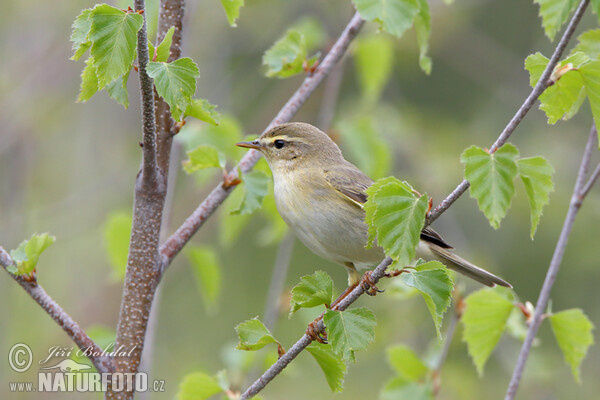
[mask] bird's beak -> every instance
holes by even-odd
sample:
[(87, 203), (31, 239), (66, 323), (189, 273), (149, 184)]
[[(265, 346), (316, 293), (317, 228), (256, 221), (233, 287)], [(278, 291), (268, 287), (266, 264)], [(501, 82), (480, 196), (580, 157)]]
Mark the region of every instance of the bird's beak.
[(258, 140), (254, 140), (256, 141), (249, 141), (236, 143), (236, 146), (241, 147), (254, 149), (261, 150), (263, 147)]

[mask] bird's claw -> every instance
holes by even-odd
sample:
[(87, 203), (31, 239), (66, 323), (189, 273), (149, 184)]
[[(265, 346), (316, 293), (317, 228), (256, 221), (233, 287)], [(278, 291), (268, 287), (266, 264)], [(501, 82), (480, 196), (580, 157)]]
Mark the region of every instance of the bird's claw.
[(363, 276), (362, 281), (361, 279), (360, 286), (362, 287), (366, 294), (371, 295), (369, 296), (374, 296), (378, 293), (381, 293), (385, 291), (377, 288), (371, 277), (372, 273), (372, 271), (367, 271)]
[(327, 333), (325, 332), (320, 332), (317, 327), (319, 322), (321, 321), (322, 317), (319, 317), (307, 325), (307, 328), (306, 333), (311, 339), (316, 341), (322, 344), (328, 344), (327, 337)]

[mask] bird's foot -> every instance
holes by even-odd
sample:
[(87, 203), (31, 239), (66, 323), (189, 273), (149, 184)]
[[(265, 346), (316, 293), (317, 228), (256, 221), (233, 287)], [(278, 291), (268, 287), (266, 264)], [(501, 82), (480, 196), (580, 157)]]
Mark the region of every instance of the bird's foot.
[(365, 272), (361, 281), (360, 282), (360, 286), (362, 287), (366, 294), (371, 295), (369, 296), (374, 296), (378, 293), (384, 292), (384, 290), (381, 290), (377, 288), (371, 277), (372, 273), (370, 270)]
[(327, 337), (327, 332), (318, 330), (318, 323), (322, 321), (323, 316), (321, 315), (313, 321), (309, 323), (307, 327), (306, 334), (314, 341), (324, 344), (328, 344)]

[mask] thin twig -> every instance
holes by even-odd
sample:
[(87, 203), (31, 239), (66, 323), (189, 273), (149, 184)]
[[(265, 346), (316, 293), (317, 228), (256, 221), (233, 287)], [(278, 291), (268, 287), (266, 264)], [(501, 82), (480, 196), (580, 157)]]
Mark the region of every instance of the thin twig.
[(532, 320), (528, 329), (526, 337), (520, 351), (517, 362), (506, 393), (505, 400), (512, 400), (515, 396), (533, 343), (547, 307), (552, 287), (556, 279), (576, 216), (580, 208), (585, 197), (584, 193), (586, 176), (588, 171), (591, 155), (596, 146), (597, 133), (595, 125), (591, 129), (583, 155), (568, 211), (552, 258), (537, 302)]
[[(573, 15), (555, 50), (539, 80), (524, 102), (496, 140), (489, 149), (490, 153), (493, 153), (506, 143), (511, 135), (535, 103), (538, 98), (549, 85), (551, 75), (554, 70), (584, 13), (590, 0), (582, 0)], [(439, 205), (432, 210), (428, 217), (427, 224), (431, 224), (446, 210), (471, 186), (467, 180), (463, 180)]]
[[(103, 351), (86, 333), (47, 293), (35, 280), (33, 281), (26, 280), (23, 276), (13, 274), (7, 271), (7, 272), (42, 308), (67, 334), (81, 350), (85, 352), (98, 371), (102, 373), (113, 372), (113, 367), (112, 362), (110, 357), (102, 355)], [(0, 264), (4, 269), (15, 264), (10, 255), (0, 246)]]
[(280, 309), (281, 303), (280, 299), (283, 291), (289, 267), (295, 239), (293, 235), (288, 232), (279, 245), (279, 249), (277, 254), (269, 287), (263, 317), (263, 322), (269, 329), (273, 329)]
[(600, 162), (596, 167), (595, 169), (590, 176), (590, 177), (581, 192), (581, 196), (586, 197), (592, 187), (600, 175)]
[[(227, 197), (234, 187), (224, 183), (231, 182), (238, 178), (238, 168), (242, 173), (249, 172), (260, 158), (260, 152), (251, 149), (240, 161), (237, 166), (230, 171), (223, 182), (216, 186), (206, 198), (191, 215), (187, 218), (173, 235), (162, 245), (160, 250), (161, 258), (161, 274), (167, 268), (173, 259), (194, 234), (213, 213), (216, 209)], [(356, 13), (316, 70), (311, 75), (307, 76), (302, 84), (291, 97), (268, 126), (266, 130), (290, 120), (322, 81), (331, 71), (334, 66), (343, 56), (352, 40), (357, 34), (364, 23), (360, 15)]]

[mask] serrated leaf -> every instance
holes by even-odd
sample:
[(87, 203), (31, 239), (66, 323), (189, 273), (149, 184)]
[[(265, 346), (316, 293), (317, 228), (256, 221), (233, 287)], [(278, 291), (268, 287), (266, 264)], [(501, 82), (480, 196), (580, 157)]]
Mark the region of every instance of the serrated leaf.
[(271, 77), (286, 78), (294, 75), (303, 72), (303, 64), (307, 57), (307, 49), (306, 42), (302, 33), (294, 29), (289, 29), (282, 38), (278, 40), (275, 44), (264, 53), (262, 62), (266, 69), (266, 76)]
[(580, 384), (580, 367), (581, 363), (585, 357), (588, 349), (594, 342), (592, 331), (594, 328), (593, 324), (581, 309), (569, 309), (554, 314), (549, 317), (554, 334), (565, 359), (566, 363), (570, 365), (575, 380)]
[(516, 161), (519, 153), (516, 147), (508, 142), (492, 154), (476, 146), (471, 146), (462, 153), (461, 161), (465, 166), (465, 178), (470, 184), (470, 196), (477, 200), (479, 207), (488, 219), (491, 226), (497, 229), (509, 208), (515, 191), (514, 180), (518, 171)]
[[(600, 61), (592, 61), (579, 68), (579, 72), (581, 75), (585, 84), (587, 94), (594, 119), (597, 127), (600, 123)], [(599, 135), (600, 137), (600, 130)]]
[(15, 249), (10, 251), (10, 254), (15, 264), (7, 267), (7, 269), (10, 273), (18, 275), (29, 274), (34, 271), (39, 260), (40, 255), (51, 245), (55, 242), (56, 238), (46, 233), (32, 235), (30, 239), (24, 241)]
[(463, 339), (467, 344), (469, 354), (473, 360), (479, 374), (482, 375), (485, 363), (496, 346), (506, 328), (506, 324), (513, 308), (513, 303), (503, 295), (497, 289), (482, 289), (471, 294), (465, 300), (466, 306), (461, 319), (464, 327), (463, 335)]
[(181, 121), (184, 111), (186, 111), (192, 100), (191, 97), (196, 90), (196, 80), (200, 75), (198, 67), (191, 59), (186, 57), (174, 61), (170, 63), (162, 62), (149, 62), (147, 66), (147, 72), (150, 77), (154, 79), (154, 83), (158, 94), (169, 104), (170, 110), (173, 117), (176, 121)]
[(193, 271), (199, 291), (202, 296), (207, 310), (212, 312), (217, 304), (217, 300), (221, 290), (221, 268), (216, 253), (211, 247), (205, 246), (193, 246), (187, 252), (187, 256)]
[(431, 382), (418, 383), (409, 381), (401, 377), (396, 377), (389, 381), (383, 388), (379, 398), (381, 400), (397, 400), (401, 399), (420, 400), (434, 400), (433, 387)]
[(76, 102), (85, 102), (89, 100), (98, 90), (98, 81), (96, 73), (96, 67), (94, 66), (93, 57), (90, 57), (85, 61), (86, 65), (81, 74), (80, 92)]
[(332, 392), (340, 392), (343, 390), (344, 378), (346, 373), (347, 367), (343, 360), (333, 352), (331, 346), (326, 345), (316, 342), (312, 342), (306, 349), (315, 359), (324, 373), (328, 384)]
[(240, 350), (253, 351), (263, 348), (266, 345), (272, 343), (279, 343), (273, 336), (269, 330), (257, 317), (256, 317), (239, 324), (235, 327), (239, 340), (239, 344), (235, 347)]
[(112, 277), (116, 280), (120, 281), (124, 280), (127, 264), (132, 223), (132, 216), (130, 212), (117, 212), (109, 215), (104, 225), (103, 230), (104, 241), (108, 256), (110, 265), (112, 269)]
[[(151, 61), (166, 62), (168, 59), (170, 54), (170, 50), (172, 43), (172, 38), (174, 33), (174, 29), (173, 25), (167, 32), (161, 43), (160, 43), (156, 49), (156, 60)], [(152, 58), (154, 54), (151, 54), (150, 57)]]
[(243, 139), (241, 126), (237, 120), (226, 114), (222, 116), (219, 126), (199, 123), (193, 120), (186, 123), (175, 138), (183, 144), (186, 150), (191, 150), (202, 144), (206, 144), (214, 146), (218, 151), (226, 155), (227, 158), (236, 159), (240, 158), (245, 153), (243, 149), (234, 145)]
[(386, 85), (390, 77), (393, 63), (393, 55), (394, 45), (392, 40), (388, 35), (378, 34), (359, 38), (356, 42), (355, 47), (355, 65), (359, 83), (366, 99), (372, 102), (378, 99), (382, 90)]
[(244, 6), (244, 0), (221, 0), (222, 5), (225, 11), (229, 24), (233, 27), (237, 27), (236, 21), (239, 17), (240, 12), (240, 8)]
[(88, 50), (91, 45), (88, 36), (91, 26), (90, 16), (92, 11), (91, 9), (84, 9), (81, 13), (75, 20), (72, 25), (72, 32), (69, 40), (72, 42), (72, 49), (74, 53), (70, 60), (77, 60)]
[(359, 308), (342, 311), (327, 310), (324, 315), (323, 321), (327, 329), (328, 336), (328, 340), (334, 352), (345, 360), (355, 360), (354, 351), (364, 350), (374, 339), (376, 321), (374, 313), (366, 307)]
[(399, 38), (400, 38), (405, 31), (411, 27), (416, 16), (420, 10), (419, 0), (352, 0), (357, 10), (360, 14), (362, 18), (368, 21), (374, 21), (378, 22), (381, 28), (387, 32)]
[(126, 109), (128, 108), (129, 104), (127, 88), (127, 83), (129, 76), (129, 69), (124, 75), (124, 76), (116, 80), (107, 86), (107, 91), (110, 97), (112, 98), (120, 104)]
[[(592, 60), (600, 58), (600, 29), (591, 29), (581, 34), (578, 38), (578, 43), (571, 51), (570, 55), (573, 55), (578, 52), (581, 52), (587, 55)], [(600, 1), (597, 2), (600, 4)]]
[(543, 207), (549, 203), (549, 193), (554, 190), (552, 176), (554, 173), (554, 169), (546, 159), (542, 157), (532, 157), (517, 160), (519, 175), (524, 184), (530, 205), (531, 215), (531, 230), (530, 235), (533, 240), (543, 209)]
[(230, 213), (234, 215), (239, 214), (250, 214), (260, 207), (264, 198), (268, 193), (269, 183), (270, 179), (263, 171), (252, 171), (242, 175), (242, 182), (244, 189), (244, 195), (238, 208)]
[(577, 0), (534, 0), (534, 3), (539, 4), (540, 6), (539, 14), (542, 19), (542, 24), (546, 35), (552, 42), (556, 34), (567, 20), (577, 4)]
[(95, 6), (90, 15), (91, 25), (89, 33), (89, 38), (92, 44), (90, 51), (93, 57), (97, 72), (99, 90), (125, 74), (131, 67), (136, 56), (137, 40), (137, 33), (143, 25), (143, 16), (134, 12), (125, 12), (105, 4)]
[[(580, 52), (573, 55), (557, 64), (555, 71), (564, 71), (556, 81), (541, 94), (540, 99), (540, 109), (544, 111), (548, 119), (548, 123), (555, 124), (558, 120), (563, 119), (567, 120), (576, 114), (585, 98), (586, 92), (584, 88), (584, 82), (580, 74), (577, 69), (589, 62), (589, 57)], [(548, 59), (539, 53), (528, 56), (525, 63), (525, 68), (530, 72), (530, 84), (532, 87), (536, 85), (548, 63)]]
[(431, 59), (428, 55), (429, 45), (429, 38), (431, 31), (431, 18), (429, 6), (427, 0), (419, 0), (419, 11), (414, 20), (414, 23), (417, 36), (417, 41), (419, 45), (420, 54), (419, 55), (419, 64), (421, 69), (428, 75), (431, 73), (432, 63)]
[(216, 106), (211, 104), (205, 99), (192, 99), (192, 100), (185, 112), (185, 116), (190, 116), (213, 125), (219, 125), (220, 120), (221, 116), (216, 110)]
[(300, 280), (300, 284), (295, 285), (291, 292), (290, 309), (290, 315), (301, 308), (311, 308), (323, 304), (330, 305), (333, 300), (333, 282), (330, 276), (326, 273), (322, 271), (317, 271), (312, 275), (303, 276)]
[(363, 115), (353, 118), (341, 120), (336, 126), (342, 137), (342, 147), (348, 149), (357, 166), (373, 179), (378, 179), (388, 174), (392, 164), (391, 157), (390, 146), (384, 141), (379, 132), (372, 117)]
[(378, 244), (382, 247), (387, 255), (397, 261), (399, 265), (407, 265), (415, 256), (415, 250), (420, 238), (420, 233), (423, 227), (428, 206), (428, 200), (426, 194), (418, 197), (414, 194), (411, 186), (393, 177), (387, 177), (379, 180), (367, 189), (368, 200), (363, 207), (366, 213), (365, 221), (368, 225), (368, 246), (372, 245), (376, 235)]
[(214, 167), (224, 169), (226, 161), (225, 156), (210, 145), (200, 145), (194, 149), (187, 152), (188, 160), (183, 161), (183, 167), (186, 172), (190, 174), (203, 169)]
[(453, 286), (453, 282), (447, 269), (439, 261), (433, 261), (419, 265), (415, 271), (404, 273), (399, 276), (403, 283), (410, 287), (414, 287), (421, 293), (431, 315), (439, 338), (441, 339), (441, 325), (443, 320), (443, 316), (451, 302)]
[(417, 382), (423, 380), (429, 371), (429, 369), (410, 348), (402, 344), (400, 344), (389, 347), (386, 351), (388, 362), (398, 375), (407, 380), (413, 382)]
[(179, 400), (204, 400), (209, 398), (214, 395), (223, 391), (218, 382), (215, 378), (207, 374), (200, 372), (194, 372), (184, 376), (179, 386), (179, 390), (176, 397)]

